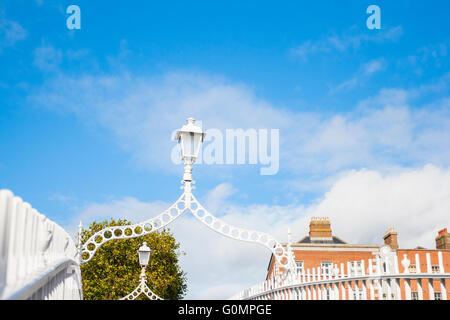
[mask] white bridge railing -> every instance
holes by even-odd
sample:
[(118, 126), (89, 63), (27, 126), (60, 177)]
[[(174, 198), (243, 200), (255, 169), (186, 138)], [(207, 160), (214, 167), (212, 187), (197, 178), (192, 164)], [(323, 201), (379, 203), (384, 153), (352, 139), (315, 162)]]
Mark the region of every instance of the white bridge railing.
[(14, 195), (8, 190), (0, 190), (0, 299), (70, 299), (74, 300), (82, 299), (81, 278), (77, 249), (70, 235), (61, 227), (38, 212), (20, 198)]
[[(413, 271), (409, 270), (411, 265), (405, 254), (401, 263), (405, 271), (400, 272), (396, 253), (392, 252), (379, 256), (375, 259), (369, 259), (366, 264), (364, 260), (347, 263), (346, 273), (344, 273), (344, 264), (335, 264), (331, 271), (321, 275), (321, 268), (308, 269), (293, 276), (287, 276), (284, 281), (273, 278), (247, 289), (232, 297), (231, 300), (414, 300), (433, 300), (438, 299), (447, 300), (446, 279), (450, 279), (450, 273), (445, 273), (441, 251), (437, 252), (439, 264), (434, 266), (431, 265), (430, 253), (426, 253), (426, 269), (421, 271), (420, 266), (419, 254), (415, 254), (415, 263)], [(424, 295), (423, 285), (427, 286), (427, 294)], [(415, 288), (413, 293), (412, 284)], [(435, 290), (436, 286), (440, 289)]]

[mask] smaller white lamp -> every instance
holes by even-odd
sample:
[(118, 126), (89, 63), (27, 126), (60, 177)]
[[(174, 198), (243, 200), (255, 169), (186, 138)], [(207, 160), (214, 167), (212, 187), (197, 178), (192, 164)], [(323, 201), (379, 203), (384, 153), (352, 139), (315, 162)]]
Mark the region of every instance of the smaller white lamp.
[(148, 247), (146, 242), (144, 242), (142, 246), (138, 249), (139, 261), (139, 262), (142, 267), (146, 267), (148, 264), (151, 252), (151, 249)]

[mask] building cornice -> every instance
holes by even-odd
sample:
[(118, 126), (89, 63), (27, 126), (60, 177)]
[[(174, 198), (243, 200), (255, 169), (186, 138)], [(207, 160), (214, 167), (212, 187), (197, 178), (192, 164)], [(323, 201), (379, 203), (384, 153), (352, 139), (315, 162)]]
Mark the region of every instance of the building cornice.
[[(332, 244), (310, 243), (296, 243), (291, 245), (292, 250), (301, 251), (327, 251), (331, 250), (336, 251), (367, 251), (371, 252), (380, 250), (381, 245), (365, 244)], [(280, 244), (284, 247), (286, 247), (287, 243)]]

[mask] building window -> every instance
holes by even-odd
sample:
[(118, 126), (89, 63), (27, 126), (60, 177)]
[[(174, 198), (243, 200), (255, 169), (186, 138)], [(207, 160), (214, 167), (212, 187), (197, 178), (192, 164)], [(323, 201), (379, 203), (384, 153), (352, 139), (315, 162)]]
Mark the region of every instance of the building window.
[(439, 273), (440, 271), (439, 265), (432, 265), (432, 273)]
[(418, 293), (419, 292), (411, 292), (411, 300), (419, 300)]
[(350, 271), (352, 276), (356, 276), (362, 274), (362, 268), (360, 260), (355, 262), (351, 262)]
[(302, 274), (304, 271), (304, 261), (296, 261), (296, 268), (298, 273)]
[(437, 300), (442, 300), (442, 297), (441, 292), (435, 292), (434, 295), (434, 299)]
[(324, 275), (331, 275), (332, 273), (332, 262), (330, 261), (322, 261), (321, 264), (321, 273)]
[(408, 271), (411, 273), (416, 273), (416, 266), (415, 264), (411, 264), (408, 268)]

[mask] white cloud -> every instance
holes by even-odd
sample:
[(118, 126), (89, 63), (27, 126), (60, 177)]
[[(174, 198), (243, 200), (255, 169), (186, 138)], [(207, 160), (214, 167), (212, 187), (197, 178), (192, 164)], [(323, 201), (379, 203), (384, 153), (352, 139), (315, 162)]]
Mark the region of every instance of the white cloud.
[[(222, 202), (222, 211), (216, 212), (206, 207), (215, 215), (231, 224), (241, 227), (270, 233), (284, 243), (287, 239), (287, 227), (291, 229), (293, 240), (297, 241), (308, 233), (308, 224), (311, 216), (327, 216), (331, 218), (333, 233), (349, 243), (359, 243), (382, 244), (382, 237), (387, 229), (392, 226), (398, 231), (400, 248), (412, 248), (419, 245), (431, 248), (435, 247), (434, 239), (439, 229), (449, 226), (450, 198), (450, 169), (442, 169), (432, 165), (428, 165), (420, 169), (414, 170), (403, 169), (399, 172), (386, 174), (371, 170), (353, 170), (342, 174), (325, 194), (313, 204), (307, 207), (290, 205), (286, 206), (271, 206), (260, 204), (245, 206), (238, 206), (220, 197)], [(199, 222), (188, 212), (169, 226), (187, 254), (181, 257), (181, 265), (188, 275), (189, 294), (187, 298), (204, 299), (227, 298), (247, 287), (264, 279), (270, 254), (267, 249), (259, 245), (240, 242), (226, 238), (210, 230)], [(166, 203), (146, 203), (133, 198), (127, 198), (107, 203), (90, 205), (79, 213), (77, 219), (82, 218), (86, 224), (95, 219), (99, 220), (112, 215), (117, 218), (126, 218), (134, 222), (140, 222), (154, 216), (168, 207)], [(207, 197), (217, 198), (216, 191), (233, 187), (220, 185), (205, 197), (203, 203), (215, 203)], [(222, 194), (231, 195), (230, 191)]]
[[(448, 98), (435, 103), (432, 107), (411, 107), (417, 98), (425, 94), (429, 95), (448, 85), (449, 77), (443, 77), (436, 82), (409, 90), (399, 89), (383, 89), (376, 95), (359, 102), (356, 108), (344, 113), (324, 114), (317, 112), (295, 112), (275, 106), (257, 97), (250, 88), (242, 84), (231, 83), (221, 77), (191, 73), (172, 73), (151, 77), (139, 77), (127, 73), (119, 75), (86, 75), (76, 76), (60, 75), (51, 79), (29, 99), (32, 103), (59, 111), (64, 110), (73, 112), (85, 121), (98, 124), (110, 130), (124, 149), (132, 154), (135, 161), (140, 165), (153, 170), (162, 168), (167, 171), (179, 172), (179, 168), (171, 162), (170, 155), (174, 142), (170, 140), (172, 131), (180, 127), (190, 115), (202, 121), (204, 129), (215, 128), (222, 130), (229, 128), (280, 128), (280, 172), (320, 176), (324, 179), (342, 170), (364, 167), (378, 169), (401, 165), (416, 166), (431, 162), (440, 165), (448, 165), (450, 161), (450, 149), (447, 142), (450, 138), (450, 106)], [(233, 170), (235, 166), (227, 166), (219, 171)], [(211, 166), (207, 166), (201, 171), (207, 172)]]
[(347, 33), (339, 34), (334, 34), (323, 37), (318, 40), (307, 40), (295, 48), (291, 49), (291, 53), (295, 56), (299, 57), (301, 60), (306, 61), (309, 56), (319, 53), (342, 52), (349, 50), (358, 50), (363, 45), (370, 42), (379, 43), (390, 41), (397, 41), (404, 31), (400, 25), (399, 26), (384, 30), (381, 32), (373, 34), (365, 32), (352, 35)]
[(16, 42), (23, 40), (27, 37), (27, 32), (19, 23), (5, 18), (3, 13), (0, 11), (0, 54), (3, 48), (14, 46)]
[(46, 71), (57, 71), (59, 66), (62, 61), (63, 55), (61, 50), (56, 49), (50, 45), (44, 45), (37, 48), (33, 51), (33, 65), (41, 70)]
[(217, 212), (225, 203), (226, 200), (232, 195), (238, 191), (229, 183), (221, 183), (213, 189), (207, 193), (204, 198), (205, 204), (204, 204), (207, 208), (213, 212)]
[(363, 70), (366, 75), (371, 75), (375, 73), (384, 69), (385, 67), (385, 60), (382, 58), (378, 59), (374, 59), (369, 61), (362, 66)]
[(384, 58), (380, 58), (378, 59), (374, 59), (362, 64), (357, 72), (349, 79), (342, 82), (336, 86), (330, 88), (330, 93), (334, 94), (341, 91), (347, 91), (361, 85), (367, 84), (368, 81), (374, 74), (383, 70), (386, 68), (386, 62)]
[(61, 194), (57, 193), (54, 193), (50, 195), (48, 199), (52, 201), (63, 202), (68, 203), (66, 202), (72, 201), (76, 199), (75, 197), (68, 195)]

